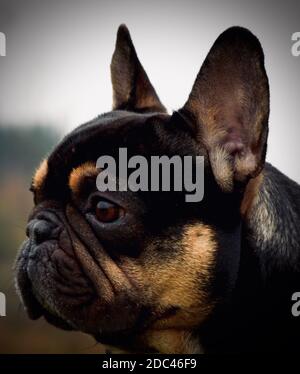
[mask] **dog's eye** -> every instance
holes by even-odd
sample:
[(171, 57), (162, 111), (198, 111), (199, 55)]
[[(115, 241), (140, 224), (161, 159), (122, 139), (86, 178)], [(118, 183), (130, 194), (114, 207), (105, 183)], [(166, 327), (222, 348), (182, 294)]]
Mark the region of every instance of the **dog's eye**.
[(97, 202), (95, 209), (95, 214), (99, 222), (107, 223), (115, 221), (124, 215), (124, 210), (119, 206), (113, 203), (109, 202), (105, 200), (101, 200)]

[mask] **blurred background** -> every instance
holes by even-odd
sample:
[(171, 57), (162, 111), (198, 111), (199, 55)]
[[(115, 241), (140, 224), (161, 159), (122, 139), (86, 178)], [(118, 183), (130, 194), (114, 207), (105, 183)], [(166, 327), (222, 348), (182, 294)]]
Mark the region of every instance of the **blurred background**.
[(28, 190), (34, 169), (62, 136), (76, 126), (110, 109), (112, 100), (109, 66), (114, 47), (116, 31), (120, 23), (127, 23), (139, 56), (162, 101), (170, 111), (180, 108), (186, 100), (201, 64), (213, 42), (222, 31), (233, 25), (246, 26), (259, 37), (265, 50), (266, 64), (271, 86), (271, 109), (268, 160), (293, 179), (300, 182), (300, 149), (299, 145), (300, 57), (293, 57), (291, 53), (291, 35), (300, 30), (300, 2), (295, 0), (274, 1), (218, 0), (162, 0), (158, 1), (118, 0), (71, 0), (0, 0), (0, 31), (5, 33), (7, 46), (6, 57), (0, 57), (0, 291), (7, 295), (7, 317), (0, 317), (0, 353), (90, 353), (103, 351), (91, 338), (79, 333), (59, 331), (42, 320), (34, 322), (28, 320), (15, 293), (12, 269), (17, 250), (23, 240), (27, 217), (32, 205), (32, 197)]

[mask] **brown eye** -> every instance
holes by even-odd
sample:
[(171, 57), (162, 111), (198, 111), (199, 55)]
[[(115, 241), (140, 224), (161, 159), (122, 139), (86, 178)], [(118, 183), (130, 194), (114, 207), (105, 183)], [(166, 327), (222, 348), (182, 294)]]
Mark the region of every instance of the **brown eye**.
[(97, 203), (95, 211), (97, 219), (101, 222), (107, 223), (115, 221), (119, 218), (124, 214), (124, 210), (120, 207), (117, 205), (104, 200), (102, 200)]

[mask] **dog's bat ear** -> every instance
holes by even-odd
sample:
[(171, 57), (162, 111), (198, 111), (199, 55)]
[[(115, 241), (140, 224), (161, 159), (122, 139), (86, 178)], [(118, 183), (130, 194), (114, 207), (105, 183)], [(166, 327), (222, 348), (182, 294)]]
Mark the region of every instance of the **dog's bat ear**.
[(187, 102), (179, 112), (188, 117), (198, 137), (204, 144), (207, 150), (211, 166), (216, 180), (224, 191), (231, 191), (234, 186), (235, 182), (247, 182), (249, 178), (256, 176), (264, 166), (267, 143), (269, 108), (269, 86), (264, 64), (264, 54), (259, 41), (249, 30), (239, 27), (232, 27), (220, 35), (214, 44), (204, 62), (197, 77)]
[(128, 30), (125, 25), (121, 25), (118, 30), (115, 50), (111, 62), (111, 77), (113, 89), (113, 109), (121, 109), (142, 112), (166, 112), (165, 108), (160, 101), (158, 96), (140, 62), (138, 58)]

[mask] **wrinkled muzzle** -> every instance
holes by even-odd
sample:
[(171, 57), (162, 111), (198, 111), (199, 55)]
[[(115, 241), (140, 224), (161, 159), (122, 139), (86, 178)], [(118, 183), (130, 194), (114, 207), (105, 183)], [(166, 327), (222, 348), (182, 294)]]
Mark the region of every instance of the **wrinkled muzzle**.
[(16, 262), (16, 276), (17, 288), (27, 311), (32, 320), (43, 316), (51, 323), (62, 328), (80, 330), (91, 334), (100, 339), (118, 333), (126, 334), (126, 332), (138, 327), (139, 321), (146, 320), (141, 316), (145, 313), (136, 301), (137, 289), (117, 264), (105, 250), (82, 215), (73, 206), (67, 206), (65, 215), (62, 210), (48, 208), (44, 209), (36, 208), (30, 218), (27, 232), (28, 238), (22, 246)]

